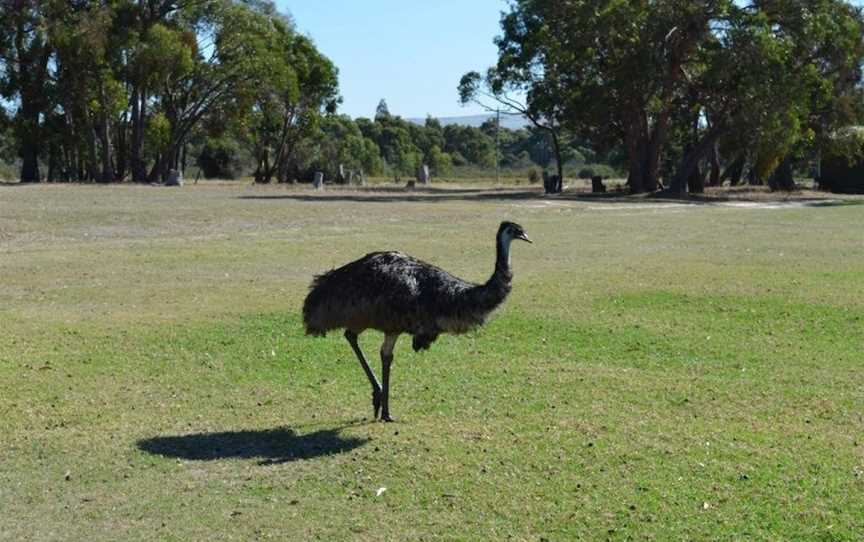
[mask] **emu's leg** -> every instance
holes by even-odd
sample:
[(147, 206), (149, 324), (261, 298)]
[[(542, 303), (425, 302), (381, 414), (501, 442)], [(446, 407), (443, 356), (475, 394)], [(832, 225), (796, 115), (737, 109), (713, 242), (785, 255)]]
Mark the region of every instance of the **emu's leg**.
[(383, 391), (382, 404), (381, 420), (387, 422), (391, 422), (394, 420), (390, 417), (389, 410), (389, 398), (390, 370), (393, 358), (393, 350), (399, 334), (386, 334), (384, 342), (381, 348), (382, 372)]
[(374, 413), (373, 419), (377, 419), (381, 405), (382, 397), (382, 392), (381, 387), (360, 349), (357, 341), (358, 335), (354, 332), (350, 330), (346, 330), (344, 335), (351, 346), (359, 361), (372, 387), (372, 398)]

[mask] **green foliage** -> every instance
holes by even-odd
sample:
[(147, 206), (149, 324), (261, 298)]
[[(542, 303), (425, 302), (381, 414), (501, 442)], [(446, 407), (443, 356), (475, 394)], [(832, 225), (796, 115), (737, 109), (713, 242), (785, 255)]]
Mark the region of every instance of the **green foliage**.
[(163, 86), (172, 87), (184, 78), (190, 75), (195, 67), (194, 52), (181, 30), (169, 28), (167, 25), (156, 23), (148, 29), (141, 42), (134, 51), (133, 64), (137, 78), (136, 82), (140, 84), (142, 88), (156, 90)]
[[(548, 134), (537, 130), (497, 130), (492, 122), (482, 127), (444, 126), (431, 116), (421, 126), (391, 114), (383, 98), (373, 119), (330, 119), (339, 105), (338, 69), (268, 1), (210, 0), (153, 4), (142, 10), (136, 2), (56, 2), (24, 3), (24, 10), (0, 12), (0, 93), (11, 103), (22, 104), (8, 124), (6, 151), (13, 150), (13, 160), (27, 153), (31, 166), (49, 162), (51, 174), (81, 179), (120, 177), (157, 181), (170, 168), (179, 168), (182, 151), (191, 144), (204, 154), (209, 175), (227, 176), (238, 168), (251, 168), (260, 182), (306, 178), (313, 169), (324, 169), (332, 179), (339, 164), (371, 174), (414, 175), (421, 164), (428, 164), (436, 176), (449, 175), (457, 165), (483, 172), (495, 165), (495, 137), (499, 140), (500, 167), (516, 171), (549, 163), (553, 152)], [(565, 142), (562, 155), (571, 163), (583, 160), (576, 148)], [(25, 57), (18, 59), (14, 41), (19, 32), (24, 38)], [(234, 158), (254, 163), (228, 167)]]
[(5, 162), (13, 162), (17, 154), (15, 136), (13, 130), (13, 124), (2, 104), (0, 104), (0, 163)]
[(821, 169), (818, 181), (821, 188), (843, 193), (864, 193), (864, 160), (860, 157), (864, 156), (864, 128), (858, 127), (850, 127), (840, 131), (825, 141), (821, 158)]
[(145, 140), (148, 151), (153, 153), (154, 158), (160, 153), (164, 152), (169, 146), (171, 141), (171, 123), (167, 116), (163, 113), (159, 112), (149, 118), (145, 130)]
[[(810, 144), (822, 130), (840, 117), (835, 102), (861, 79), (860, 65), (863, 53), (861, 10), (842, 0), (803, 2), (784, 1), (744, 5), (728, 0), (713, 2), (578, 2), (564, 3), (516, 0), (502, 19), (498, 65), (484, 77), (473, 73), (462, 80), (463, 101), (485, 88), (491, 95), (515, 87), (526, 91), (530, 103), (560, 105), (551, 116), (604, 152), (615, 147), (628, 149), (630, 187), (638, 192), (655, 188), (662, 155), (672, 136), (682, 150), (676, 178), (684, 179), (722, 134), (738, 133), (742, 149), (755, 149), (760, 155), (784, 157), (798, 146)], [(760, 161), (767, 166), (778, 160), (766, 157)]]
[[(268, 183), (273, 176), (278, 176), (280, 181), (288, 180), (287, 176), (296, 176), (316, 159), (314, 139), (322, 137), (322, 114), (334, 111), (338, 102), (338, 69), (316, 49), (309, 39), (296, 33), (283, 22), (277, 28), (268, 76), (252, 89), (246, 109), (238, 111), (238, 125), (247, 145), (257, 161), (256, 180)], [(356, 160), (368, 162), (368, 157), (357, 155)], [(354, 147), (363, 153), (364, 147), (355, 142)], [(339, 150), (337, 159), (343, 158), (344, 153)], [(332, 151), (328, 158), (335, 158)]]
[(363, 136), (356, 124), (349, 117), (332, 115), (324, 118), (321, 124), (321, 134), (318, 146), (318, 155), (313, 164), (314, 169), (325, 172), (325, 177), (329, 179), (336, 179), (340, 164), (347, 170), (361, 171), (367, 175), (377, 175), (383, 172), (383, 163), (376, 144), (371, 140)]
[(838, 131), (829, 138), (825, 144), (824, 151), (826, 155), (845, 159), (850, 165), (864, 154), (864, 127), (856, 126), (850, 126)]
[(208, 138), (202, 147), (197, 163), (204, 177), (210, 179), (233, 179), (239, 177), (242, 172), (242, 163), (240, 146), (234, 139), (224, 137), (222, 138)]
[(385, 99), (382, 98), (376, 108), (375, 119), (376, 121), (390, 119), (391, 115)]
[(446, 176), (452, 171), (453, 163), (452, 157), (447, 153), (442, 150), (439, 146), (435, 145), (430, 150), (428, 158), (428, 163), (434, 176)]
[(495, 163), (495, 141), (481, 129), (468, 126), (449, 125), (444, 128), (445, 145), (444, 150), (449, 153), (460, 156), (469, 163), (484, 167), (493, 167)]
[(604, 164), (591, 164), (580, 168), (577, 175), (579, 179), (590, 179), (595, 176), (600, 176), (607, 179), (616, 176), (615, 170), (609, 166)]

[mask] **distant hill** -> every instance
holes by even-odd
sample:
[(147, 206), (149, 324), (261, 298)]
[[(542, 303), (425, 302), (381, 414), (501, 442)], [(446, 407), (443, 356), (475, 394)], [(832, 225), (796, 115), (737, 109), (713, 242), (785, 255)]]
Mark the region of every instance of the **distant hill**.
[[(449, 125), (453, 124), (466, 126), (479, 127), (488, 119), (495, 117), (494, 113), (486, 114), (463, 116), (449, 117), (442, 117), (438, 118), (442, 125)], [(511, 115), (501, 114), (501, 127), (516, 130), (530, 125), (530, 121), (519, 115)], [(408, 121), (417, 124), (421, 125), (425, 124), (425, 118), (409, 118)]]

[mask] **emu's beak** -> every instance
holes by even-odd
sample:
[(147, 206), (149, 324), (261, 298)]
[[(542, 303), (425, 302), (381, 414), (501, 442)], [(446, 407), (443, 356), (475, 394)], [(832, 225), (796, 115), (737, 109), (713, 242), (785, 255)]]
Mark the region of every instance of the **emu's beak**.
[(524, 232), (522, 233), (521, 233), (516, 237), (519, 239), (533, 244), (533, 243), (527, 236)]

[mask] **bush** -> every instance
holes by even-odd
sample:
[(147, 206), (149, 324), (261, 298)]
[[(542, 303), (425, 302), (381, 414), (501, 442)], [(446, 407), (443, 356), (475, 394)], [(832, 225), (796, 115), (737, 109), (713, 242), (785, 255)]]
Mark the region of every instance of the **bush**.
[(0, 181), (7, 181), (16, 180), (19, 178), (20, 168), (19, 164), (12, 163), (8, 163), (0, 160)]
[(236, 178), (240, 175), (242, 167), (241, 162), (239, 145), (233, 140), (227, 138), (211, 139), (207, 140), (202, 149), (197, 162), (204, 177), (210, 179), (218, 178), (225, 179), (232, 179)]
[(541, 177), (540, 174), (537, 169), (531, 169), (529, 170), (528, 179), (530, 183), (538, 183)]
[(588, 180), (595, 176), (599, 176), (605, 179), (616, 177), (617, 173), (613, 168), (605, 164), (590, 164), (583, 167), (578, 171), (578, 178)]
[(590, 179), (596, 175), (594, 168), (590, 167), (584, 167), (579, 170), (578, 175), (578, 179)]

